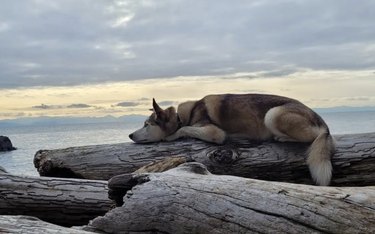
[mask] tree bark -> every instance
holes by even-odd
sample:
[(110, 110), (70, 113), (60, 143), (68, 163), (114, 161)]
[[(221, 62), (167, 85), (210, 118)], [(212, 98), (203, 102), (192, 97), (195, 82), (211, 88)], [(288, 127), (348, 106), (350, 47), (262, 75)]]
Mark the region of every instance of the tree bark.
[(162, 173), (144, 174), (136, 174), (123, 176), (122, 185), (128, 185), (130, 190), (125, 194), (123, 206), (113, 209), (104, 216), (95, 219), (88, 225), (87, 230), (103, 231), (109, 233), (299, 233), (375, 233), (375, 187), (350, 188), (323, 187), (276, 182), (268, 182), (246, 178), (210, 174), (202, 164), (196, 163), (185, 163), (178, 167)]
[[(137, 144), (129, 143), (76, 147), (54, 150), (41, 150), (36, 153), (34, 160), (34, 164), (41, 176), (71, 177), (107, 180), (118, 174), (130, 173), (147, 164), (170, 157), (177, 156), (185, 157), (187, 161), (195, 161), (206, 165), (213, 174), (225, 174), (266, 180), (313, 184), (305, 161), (308, 145), (299, 143), (257, 142), (242, 141), (238, 142), (230, 142), (224, 145), (216, 145), (190, 139), (173, 142), (165, 142), (154, 144)], [(343, 186), (375, 185), (375, 133), (347, 135), (336, 136), (337, 144), (337, 151), (332, 160), (334, 170), (333, 174), (332, 185)]]
[(64, 226), (81, 225), (87, 224), (89, 220), (104, 214), (115, 205), (108, 197), (108, 189), (106, 181), (99, 181), (87, 180), (47, 178), (18, 176), (9, 174), (0, 174), (0, 215), (25, 215), (34, 216), (46, 221)]
[(86, 234), (93, 233), (87, 231), (71, 228), (62, 227), (57, 225), (52, 224), (42, 221), (37, 218), (29, 216), (6, 216), (0, 215), (0, 233), (15, 233), (30, 234), (53, 233), (58, 233), (81, 234)]

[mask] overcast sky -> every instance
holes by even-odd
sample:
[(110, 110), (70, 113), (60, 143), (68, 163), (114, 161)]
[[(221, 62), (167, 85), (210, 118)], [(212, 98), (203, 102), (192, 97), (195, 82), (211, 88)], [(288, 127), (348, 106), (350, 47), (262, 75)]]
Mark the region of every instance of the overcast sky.
[[(335, 1), (319, 0), (310, 1), (298, 0), (238, 0), (234, 1), (212, 0), (135, 0), (131, 1), (89, 0), (31, 0), (25, 1), (1, 0), (0, 12), (0, 90), (16, 90), (29, 88), (89, 85), (117, 82), (139, 82), (151, 78), (197, 77), (206, 76), (226, 76), (229, 80), (232, 74), (254, 74), (265, 79), (279, 77), (286, 77), (301, 73), (338, 72), (342, 74), (351, 74), (354, 83), (356, 75), (366, 73), (367, 81), (359, 84), (368, 85), (368, 81), (375, 77), (375, 0), (339, 0)], [(75, 108), (94, 108), (93, 102), (85, 103), (78, 99), (69, 103), (50, 103), (40, 98), (33, 103), (26, 104), (31, 108), (40, 106), (45, 111), (50, 106), (70, 106)], [(149, 94), (139, 93), (129, 97), (123, 97), (106, 104), (113, 107), (134, 107), (136, 100), (157, 94), (157, 92)], [(375, 99), (372, 93), (361, 93), (368, 99), (373, 100), (367, 104), (373, 104)], [(171, 103), (175, 102), (175, 97), (163, 101)]]
[(0, 10), (0, 88), (8, 87), (82, 84), (106, 81), (121, 81), (163, 77), (226, 74), (240, 72), (269, 71), (274, 70), (283, 74), (293, 72), (299, 69), (342, 69), (346, 70), (375, 69), (375, 1), (342, 0), (338, 1), (266, 0), (225, 1), (215, 0), (208, 1), (196, 0), (120, 1), (98, 0), (34, 0), (24, 1), (2, 0)]

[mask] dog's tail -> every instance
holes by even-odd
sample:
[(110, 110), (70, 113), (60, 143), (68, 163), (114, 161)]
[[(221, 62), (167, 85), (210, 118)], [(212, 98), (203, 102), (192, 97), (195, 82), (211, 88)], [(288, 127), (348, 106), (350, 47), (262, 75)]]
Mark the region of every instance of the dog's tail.
[(335, 150), (335, 145), (333, 137), (330, 134), (328, 128), (323, 130), (313, 142), (310, 147), (308, 152), (308, 156), (307, 163), (309, 167), (310, 172), (313, 179), (317, 185), (325, 186), (329, 185), (332, 175), (332, 170), (331, 157)]

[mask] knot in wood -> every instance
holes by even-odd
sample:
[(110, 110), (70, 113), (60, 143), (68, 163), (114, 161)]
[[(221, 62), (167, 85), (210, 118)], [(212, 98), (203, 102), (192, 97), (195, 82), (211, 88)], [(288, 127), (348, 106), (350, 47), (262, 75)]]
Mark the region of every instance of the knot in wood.
[(222, 148), (220, 149), (216, 149), (211, 152), (208, 153), (208, 157), (212, 160), (220, 164), (230, 164), (234, 162), (238, 157), (238, 153), (231, 149)]

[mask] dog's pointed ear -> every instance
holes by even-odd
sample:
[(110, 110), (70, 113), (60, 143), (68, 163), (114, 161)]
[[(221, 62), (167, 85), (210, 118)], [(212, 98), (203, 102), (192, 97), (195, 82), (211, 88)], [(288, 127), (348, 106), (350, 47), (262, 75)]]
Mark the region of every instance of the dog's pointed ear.
[(157, 119), (158, 118), (162, 117), (164, 112), (162, 108), (160, 108), (160, 107), (156, 102), (154, 98), (153, 99), (153, 110), (156, 115)]

